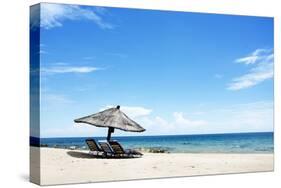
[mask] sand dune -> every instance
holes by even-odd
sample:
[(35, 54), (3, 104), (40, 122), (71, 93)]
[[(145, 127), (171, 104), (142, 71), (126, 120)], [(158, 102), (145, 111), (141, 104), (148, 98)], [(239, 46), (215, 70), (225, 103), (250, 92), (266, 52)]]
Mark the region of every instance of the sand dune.
[[(183, 154), (177, 153), (164, 154), (145, 153), (142, 158), (128, 159), (98, 159), (94, 158), (85, 151), (48, 148), (41, 148), (41, 162), (40, 181), (42, 185), (74, 183), (107, 181), (126, 180), (153, 178), (168, 177), (189, 176), (213, 174), (235, 173), (242, 172), (267, 171), (273, 171), (273, 154), (201, 154), (193, 154), (187, 153)], [(35, 153), (38, 152), (39, 148), (31, 147), (31, 153)], [(32, 167), (39, 168), (36, 164)]]

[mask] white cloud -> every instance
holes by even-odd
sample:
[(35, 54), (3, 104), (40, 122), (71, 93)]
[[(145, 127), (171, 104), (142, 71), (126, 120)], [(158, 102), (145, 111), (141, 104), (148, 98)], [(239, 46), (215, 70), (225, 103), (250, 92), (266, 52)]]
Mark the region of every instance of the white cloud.
[(240, 63), (246, 64), (246, 65), (250, 64), (254, 64), (258, 62), (259, 60), (263, 60), (262, 59), (267, 57), (268, 55), (269, 54), (273, 52), (269, 49), (257, 49), (249, 55), (245, 57), (240, 58), (235, 60), (235, 62)]
[[(145, 134), (151, 135), (172, 134), (176, 134), (175, 129), (175, 127), (173, 123), (164, 118), (159, 116), (151, 117), (146, 116), (135, 120), (138, 122), (143, 126), (146, 130)], [(182, 129), (181, 131), (183, 131)]]
[(222, 107), (218, 107), (218, 109), (209, 109), (203, 114), (196, 116), (192, 116), (190, 113), (188, 117), (182, 112), (174, 112), (171, 118), (167, 116), (163, 117), (158, 116), (154, 117), (145, 117), (136, 119), (142, 126), (146, 128), (146, 134), (154, 135), (161, 134), (197, 134), (220, 133), (243, 132), (256, 132), (273, 131), (273, 103), (269, 101), (257, 101), (259, 102), (241, 104), (233, 105)]
[(50, 74), (54, 74), (71, 73), (90, 73), (95, 71), (100, 70), (100, 68), (88, 66), (52, 66), (54, 67), (49, 67), (41, 68), (41, 72), (44, 73)]
[[(183, 112), (175, 112), (170, 115), (172, 119), (168, 120), (169, 119), (159, 116), (154, 116), (152, 113), (152, 109), (146, 108), (139, 106), (121, 106), (120, 109), (131, 118), (142, 125), (146, 130), (146, 134), (186, 134), (190, 133), (190, 130), (197, 129), (205, 126), (208, 125), (208, 122), (203, 120), (195, 120), (192, 118), (187, 118), (184, 114)], [(100, 109), (100, 111), (105, 110), (105, 109), (114, 107), (116, 107), (112, 105), (108, 105), (103, 108)]]
[(192, 117), (193, 118), (186, 117), (183, 112), (175, 112), (170, 114), (170, 116), (154, 116), (151, 114), (145, 116), (137, 117), (134, 119), (143, 126), (146, 130), (145, 134), (150, 135), (157, 135), (182, 134), (188, 134), (197, 133), (209, 125), (209, 122)]
[(273, 51), (272, 50), (262, 49), (256, 49), (250, 56), (241, 58), (236, 60), (236, 62), (241, 63), (248, 65), (253, 65), (253, 67), (245, 74), (241, 76), (234, 78), (230, 84), (229, 85), (227, 89), (232, 90), (239, 90), (247, 88), (252, 87), (264, 81), (272, 78), (274, 73), (273, 69), (274, 59)]
[[(94, 9), (87, 8), (75, 5), (56, 4), (48, 3), (45, 3), (41, 4), (41, 15), (40, 26), (45, 29), (50, 29), (56, 27), (60, 27), (63, 25), (63, 21), (68, 20), (81, 20), (83, 19), (88, 20), (93, 22), (98, 26), (103, 29), (112, 29), (113, 27), (114, 26), (109, 23), (105, 22), (103, 18), (99, 15), (98, 11), (95, 12)], [(32, 26), (38, 26), (38, 23), (31, 23)]]
[(247, 56), (249, 57), (245, 57), (237, 59), (235, 62), (240, 63), (249, 64), (253, 64), (258, 60), (258, 56)]
[(212, 112), (212, 111), (209, 112), (213, 118), (212, 123), (216, 125), (216, 129), (220, 130), (223, 132), (252, 132), (269, 131), (273, 131), (273, 102), (269, 101), (257, 101), (259, 102), (241, 104), (229, 106), (228, 108), (222, 108)]
[[(143, 133), (131, 133), (118, 130), (117, 129), (113, 136), (138, 135), (164, 135), (187, 134), (200, 134), (246, 132), (256, 132), (273, 131), (273, 101), (256, 101), (258, 102), (221, 106), (216, 106), (216, 108), (205, 109), (205, 113), (195, 116), (190, 113), (186, 114), (185, 112), (174, 112), (164, 116), (154, 115), (151, 109), (138, 106), (121, 106), (121, 110), (137, 122), (147, 130)], [(44, 128), (41, 133), (45, 136), (105, 136), (107, 133), (107, 129), (98, 128), (85, 124), (73, 124), (74, 117), (70, 116), (65, 123), (64, 128), (60, 128), (62, 122), (56, 121), (58, 119), (45, 117), (43, 118), (48, 118), (48, 121), (42, 121)], [(56, 105), (49, 109), (55, 114), (61, 112), (61, 109), (57, 109), (57, 103), (61, 103), (65, 99), (60, 96), (49, 96), (48, 98)], [(110, 105), (100, 109), (103, 110), (114, 106)], [(50, 127), (49, 121), (52, 121), (52, 127)], [(54, 113), (54, 109), (59, 111)]]
[(201, 120), (192, 120), (185, 117), (184, 118), (184, 114), (181, 112), (174, 112), (173, 115), (175, 120), (175, 124), (177, 125), (192, 126), (199, 126), (209, 124), (205, 121)]
[[(147, 108), (135, 106), (121, 106), (120, 109), (131, 118), (137, 118), (149, 115), (151, 114), (152, 110)], [(99, 110), (101, 110), (101, 111), (106, 109), (109, 108), (116, 107), (112, 105), (107, 105), (107, 106)]]

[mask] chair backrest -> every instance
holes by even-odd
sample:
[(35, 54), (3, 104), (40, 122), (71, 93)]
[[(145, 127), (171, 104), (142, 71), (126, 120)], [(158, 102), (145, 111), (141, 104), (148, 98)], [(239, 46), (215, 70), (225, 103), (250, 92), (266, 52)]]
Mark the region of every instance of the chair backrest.
[(111, 153), (114, 154), (114, 152), (110, 145), (106, 142), (99, 142), (99, 144), (103, 151), (107, 153)]
[(116, 141), (109, 141), (109, 143), (116, 154), (125, 154), (125, 152), (122, 146)]
[(97, 144), (94, 139), (86, 139), (86, 142), (88, 146), (91, 151), (100, 151), (100, 149), (98, 145)]

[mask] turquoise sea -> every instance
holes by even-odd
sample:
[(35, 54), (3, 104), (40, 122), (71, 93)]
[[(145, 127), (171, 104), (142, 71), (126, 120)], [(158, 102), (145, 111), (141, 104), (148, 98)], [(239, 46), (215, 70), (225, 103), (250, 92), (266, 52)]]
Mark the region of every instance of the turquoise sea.
[[(116, 137), (112, 137), (112, 139), (117, 140), (122, 144), (124, 148), (140, 149), (144, 151), (159, 151), (173, 153), (273, 153), (274, 151), (273, 136), (275, 135), (271, 132), (264, 132), (260, 133), (240, 133), (218, 134), (190, 135), (176, 135), (154, 136), (138, 136)], [(34, 146), (49, 147), (63, 148), (88, 149), (84, 140), (91, 137), (79, 137), (57, 138), (37, 138), (31, 137), (30, 144)], [(106, 137), (92, 137), (97, 140), (104, 140)]]

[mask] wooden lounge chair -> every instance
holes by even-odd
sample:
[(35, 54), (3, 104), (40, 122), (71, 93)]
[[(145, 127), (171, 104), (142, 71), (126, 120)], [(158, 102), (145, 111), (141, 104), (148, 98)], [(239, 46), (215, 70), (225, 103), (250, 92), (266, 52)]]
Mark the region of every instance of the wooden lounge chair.
[(106, 140), (107, 141), (100, 141), (98, 142), (103, 151), (104, 151), (108, 154), (111, 154), (106, 156), (109, 158), (134, 158), (134, 156), (130, 154), (122, 152), (115, 152), (115, 150), (111, 147), (110, 143)]
[(116, 141), (109, 141), (109, 143), (115, 154), (116, 154), (120, 156), (129, 157), (141, 157), (143, 154), (135, 150), (131, 149), (125, 149), (127, 150), (123, 149), (123, 148), (120, 143), (119, 143)]
[(98, 145), (94, 139), (86, 139), (85, 141), (87, 144), (90, 150), (89, 154), (90, 152), (90, 154), (95, 156), (98, 157), (105, 157), (106, 155), (106, 153), (101, 149), (100, 149)]
[(109, 141), (111, 142), (105, 141), (99, 141), (97, 145), (96, 141), (93, 139), (86, 139), (86, 142), (90, 150), (89, 154), (96, 156), (96, 157), (111, 158), (133, 158), (142, 156), (142, 154), (141, 153), (134, 150), (124, 150), (120, 144), (116, 141)]
[(107, 141), (100, 141), (98, 142), (100, 147), (101, 147), (101, 149), (105, 154), (105, 156), (110, 158), (111, 157), (117, 157), (114, 152), (114, 151), (108, 143)]

